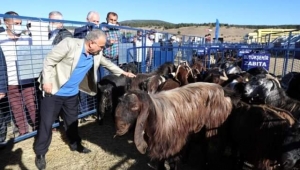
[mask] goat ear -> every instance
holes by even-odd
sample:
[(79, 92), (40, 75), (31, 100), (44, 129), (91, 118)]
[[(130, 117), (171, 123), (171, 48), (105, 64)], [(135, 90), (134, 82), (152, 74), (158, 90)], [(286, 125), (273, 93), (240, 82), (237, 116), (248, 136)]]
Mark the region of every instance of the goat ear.
[(149, 110), (149, 104), (144, 102), (140, 113), (137, 119), (134, 135), (134, 141), (136, 146), (138, 150), (141, 154), (145, 154), (147, 149), (148, 145), (145, 140), (144, 137), (144, 132), (146, 124), (146, 121), (148, 117), (149, 113), (148, 108)]

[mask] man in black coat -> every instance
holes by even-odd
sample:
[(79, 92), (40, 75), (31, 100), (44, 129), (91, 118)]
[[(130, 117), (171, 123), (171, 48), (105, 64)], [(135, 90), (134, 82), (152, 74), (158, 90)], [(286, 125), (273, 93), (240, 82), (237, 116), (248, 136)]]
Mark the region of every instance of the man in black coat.
[[(72, 33), (63, 27), (63, 23), (62, 22), (50, 21), (49, 24), (49, 40), (52, 40), (52, 45), (56, 45), (57, 44), (62, 40), (67, 37), (73, 37)], [(63, 18), (62, 14), (58, 11), (53, 11), (49, 13), (49, 19), (56, 20), (63, 20)]]
[(82, 39), (86, 36), (88, 32), (96, 28), (99, 28), (100, 17), (98, 13), (99, 12), (91, 11), (87, 14), (87, 18), (86, 19), (88, 23), (84, 26), (77, 28), (74, 30), (74, 38), (78, 38)]

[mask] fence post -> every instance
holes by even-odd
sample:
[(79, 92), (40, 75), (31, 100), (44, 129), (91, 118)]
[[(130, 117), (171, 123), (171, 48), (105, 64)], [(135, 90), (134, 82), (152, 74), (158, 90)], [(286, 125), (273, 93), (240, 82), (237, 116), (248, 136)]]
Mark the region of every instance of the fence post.
[(290, 40), (292, 35), (292, 31), (290, 32), (289, 33), (288, 42), (286, 51), (285, 55), (285, 59), (283, 60), (285, 60), (284, 67), (283, 71), (282, 76), (284, 76), (287, 70), (289, 56), (289, 52)]

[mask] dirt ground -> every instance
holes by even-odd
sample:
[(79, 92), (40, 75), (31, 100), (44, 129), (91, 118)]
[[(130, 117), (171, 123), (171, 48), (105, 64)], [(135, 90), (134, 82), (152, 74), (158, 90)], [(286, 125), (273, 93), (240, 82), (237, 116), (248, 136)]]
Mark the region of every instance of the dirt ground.
[[(133, 133), (129, 133), (121, 137), (113, 138), (115, 130), (112, 120), (108, 119), (104, 120), (104, 125), (98, 125), (93, 119), (84, 124), (81, 124), (79, 129), (83, 141), (83, 145), (92, 150), (92, 152), (88, 154), (82, 154), (70, 151), (68, 146), (65, 141), (63, 130), (53, 132), (52, 142), (46, 157), (47, 165), (46, 169), (51, 170), (86, 170), (84, 169), (93, 170), (152, 170), (154, 169), (147, 165), (150, 161), (147, 155), (143, 155), (138, 152), (133, 142)], [(33, 170), (37, 169), (34, 162), (35, 156), (32, 147), (35, 138), (31, 138), (8, 146), (4, 150), (0, 150), (0, 169), (23, 170)], [(191, 165), (185, 165), (185, 170), (193, 170), (198, 168)]]
[[(151, 162), (148, 156), (138, 152), (133, 141), (133, 135), (132, 131), (123, 136), (114, 138), (115, 131), (114, 124), (111, 118), (108, 116), (105, 120), (103, 125), (99, 126), (91, 117), (88, 122), (80, 125), (79, 130), (83, 141), (83, 145), (92, 150), (92, 152), (88, 154), (81, 154), (77, 152), (71, 152), (66, 142), (63, 130), (53, 132), (52, 142), (46, 156), (47, 170), (154, 170), (147, 164)], [(37, 169), (34, 162), (35, 159), (35, 155), (32, 148), (33, 147), (34, 137), (8, 146), (4, 150), (0, 150), (0, 169), (15, 170), (33, 170)], [(189, 155), (190, 155), (189, 159), (186, 164), (183, 165), (184, 170), (194, 170), (199, 169), (199, 162), (201, 160), (201, 154), (199, 154), (200, 149), (198, 146), (199, 140), (195, 140), (197, 144), (192, 144), (193, 148)], [(231, 163), (224, 158), (221, 170), (231, 170), (230, 168), (226, 168), (228, 163)], [(165, 166), (169, 169), (167, 162)], [(154, 165), (153, 161), (151, 164)], [(220, 168), (215, 169), (219, 170)]]
[[(132, 134), (129, 134), (122, 137), (113, 138), (114, 134), (114, 127), (111, 121), (107, 121), (101, 126), (92, 120), (90, 122), (80, 125), (80, 133), (83, 140), (83, 145), (92, 150), (92, 152), (88, 154), (82, 154), (70, 151), (68, 146), (65, 141), (63, 130), (54, 132), (53, 133), (52, 143), (46, 156), (47, 165), (47, 169), (66, 170), (66, 169), (73, 170), (91, 169), (108, 170), (124, 170), (122, 169), (135, 170), (142, 169), (146, 170), (151, 168), (146, 165), (149, 161), (148, 156), (138, 153), (132, 140)], [(34, 137), (15, 144), (12, 149), (8, 148), (0, 152), (0, 169), (11, 169), (15, 170), (20, 169), (24, 170), (25, 169), (32, 170), (37, 169), (34, 163), (35, 155), (32, 148), (34, 140)]]

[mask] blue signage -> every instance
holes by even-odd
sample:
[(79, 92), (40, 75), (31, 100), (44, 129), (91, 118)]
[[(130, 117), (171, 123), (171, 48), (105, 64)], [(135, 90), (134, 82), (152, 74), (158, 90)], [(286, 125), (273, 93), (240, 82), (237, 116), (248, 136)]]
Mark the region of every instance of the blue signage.
[(252, 52), (251, 48), (250, 50), (249, 47), (246, 45), (242, 45), (238, 47), (240, 48), (238, 51), (238, 56), (241, 57)]
[(203, 47), (201, 47), (197, 49), (197, 55), (205, 55), (206, 51), (207, 50)]
[(245, 55), (243, 56), (242, 65), (242, 70), (247, 71), (249, 69), (256, 67), (262, 67), (266, 69), (267, 70), (269, 70), (270, 58), (270, 54), (268, 53), (254, 53), (252, 54)]

